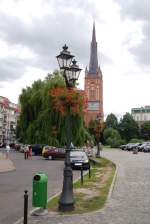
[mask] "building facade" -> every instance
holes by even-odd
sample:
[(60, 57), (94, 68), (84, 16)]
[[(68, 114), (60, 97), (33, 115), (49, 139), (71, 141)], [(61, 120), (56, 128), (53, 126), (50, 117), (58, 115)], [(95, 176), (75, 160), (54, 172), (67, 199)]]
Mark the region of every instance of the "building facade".
[(20, 111), (18, 105), (14, 104), (15, 103), (10, 102), (8, 98), (1, 96), (0, 97), (0, 143), (10, 143), (15, 142), (16, 137), (15, 132), (16, 127), (17, 123), (18, 115), (19, 117)]
[(87, 111), (84, 118), (86, 125), (92, 120), (95, 120), (97, 116), (98, 117), (103, 121), (104, 117), (103, 112), (103, 77), (100, 66), (98, 64), (97, 46), (96, 37), (95, 24), (93, 24), (92, 43), (91, 41), (90, 56), (89, 69), (86, 68), (85, 73), (84, 87), (88, 100), (88, 106)]
[(132, 115), (134, 120), (139, 124), (141, 124), (147, 121), (150, 121), (150, 106), (147, 106), (143, 107), (137, 108), (133, 108), (131, 109), (131, 113)]

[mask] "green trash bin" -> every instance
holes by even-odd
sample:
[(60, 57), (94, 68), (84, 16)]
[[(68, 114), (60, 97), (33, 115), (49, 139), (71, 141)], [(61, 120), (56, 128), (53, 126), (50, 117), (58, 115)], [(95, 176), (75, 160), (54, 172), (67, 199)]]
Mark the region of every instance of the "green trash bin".
[(47, 205), (47, 184), (48, 178), (46, 174), (41, 172), (37, 173), (33, 178), (33, 183), (32, 200), (32, 206), (35, 207), (40, 207), (46, 209)]

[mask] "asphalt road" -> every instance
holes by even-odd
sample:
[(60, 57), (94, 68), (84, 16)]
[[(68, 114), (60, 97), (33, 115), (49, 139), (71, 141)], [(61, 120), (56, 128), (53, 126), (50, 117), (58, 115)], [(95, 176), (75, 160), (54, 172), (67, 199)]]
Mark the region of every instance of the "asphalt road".
[[(16, 171), (5, 173), (0, 174), (0, 224), (12, 224), (16, 222), (20, 218), (23, 216), (24, 191), (24, 190), (28, 190), (29, 194), (29, 210), (33, 209), (31, 205), (32, 203), (32, 181), (33, 177), (37, 172), (41, 171), (45, 172), (48, 176), (48, 197), (52, 196), (58, 192), (61, 191), (63, 182), (63, 173), (64, 161), (60, 160), (46, 160), (38, 156), (34, 156), (32, 160), (24, 160), (24, 153), (12, 152), (11, 151), (10, 156), (16, 168)], [(79, 170), (74, 172), (74, 178), (80, 175)]]

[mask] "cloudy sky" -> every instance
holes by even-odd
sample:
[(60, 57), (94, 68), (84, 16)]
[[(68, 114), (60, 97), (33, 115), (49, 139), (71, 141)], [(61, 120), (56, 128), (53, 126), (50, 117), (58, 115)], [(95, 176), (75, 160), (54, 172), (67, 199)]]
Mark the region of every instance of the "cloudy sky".
[(59, 68), (55, 57), (60, 51), (62, 46), (66, 43), (69, 47), (72, 54), (76, 55), (76, 59), (83, 70), (80, 76), (80, 88), (84, 89), (84, 73), (85, 67), (89, 65), (90, 49), (90, 45), (92, 34), (93, 19), (95, 20), (96, 30), (96, 34), (98, 45), (98, 55), (99, 63), (102, 69), (104, 86), (104, 111), (105, 115), (111, 113), (118, 115), (130, 112), (132, 107), (138, 107), (146, 105), (150, 105), (150, 93), (149, 89), (150, 81), (150, 1), (148, 0), (89, 0), (0, 0), (0, 95), (8, 97), (12, 102), (17, 103), (19, 94), (25, 86), (30, 86), (37, 79), (44, 79), (48, 72), (50, 73)]

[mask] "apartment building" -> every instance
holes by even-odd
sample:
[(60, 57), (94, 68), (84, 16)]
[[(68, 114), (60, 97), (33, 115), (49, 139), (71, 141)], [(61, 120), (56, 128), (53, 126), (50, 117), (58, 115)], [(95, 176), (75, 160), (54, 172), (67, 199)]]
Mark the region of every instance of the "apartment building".
[(140, 124), (141, 124), (147, 121), (150, 121), (150, 106), (147, 106), (143, 107), (137, 108), (133, 108), (131, 109), (131, 113), (132, 115), (134, 120)]
[(16, 137), (15, 132), (16, 127), (17, 123), (18, 115), (19, 117), (20, 111), (18, 105), (11, 102), (10, 101), (8, 98), (1, 96), (0, 97), (0, 143), (10, 143), (15, 142)]

